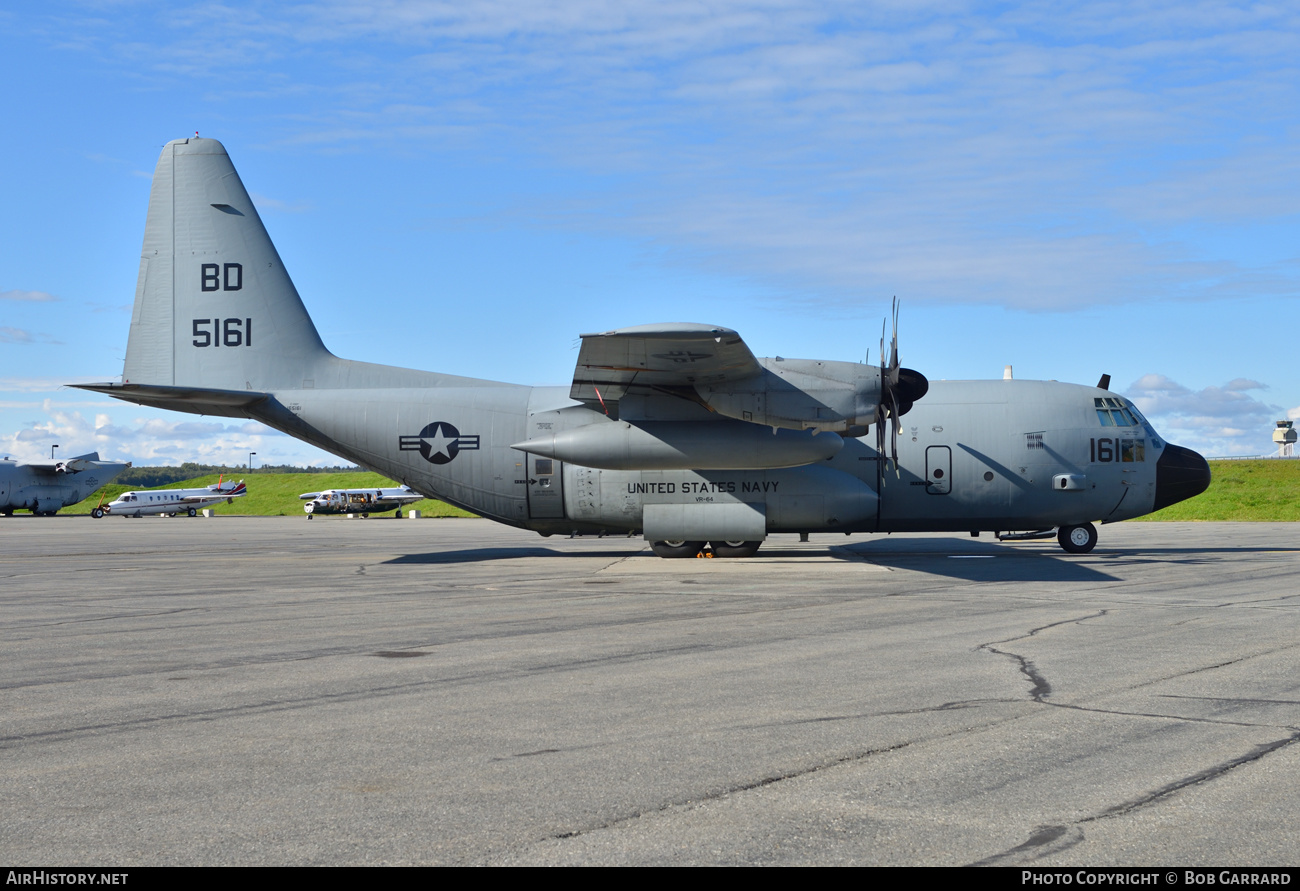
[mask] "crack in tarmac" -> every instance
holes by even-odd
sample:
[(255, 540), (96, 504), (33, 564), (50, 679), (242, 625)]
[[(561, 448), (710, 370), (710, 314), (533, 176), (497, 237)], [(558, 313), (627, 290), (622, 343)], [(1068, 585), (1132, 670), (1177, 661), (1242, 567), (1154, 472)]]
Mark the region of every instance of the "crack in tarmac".
[(983, 650), (1009, 658), (1018, 663), (1020, 672), (1031, 682), (1030, 696), (1034, 701), (1043, 703), (1052, 691), (1051, 685), (1033, 662), (1021, 655), (998, 649), (992, 645), (996, 643), (1003, 644), (1025, 639), (1035, 636), (1042, 631), (1068, 624), (1078, 624), (1085, 621), (1106, 616), (1109, 612), (1106, 608), (1088, 615), (1054, 622), (1031, 629), (1025, 634), (1010, 638), (980, 645), (976, 650)]
[[(1215, 780), (1242, 766), (1253, 763), (1300, 740), (1300, 730), (1281, 739), (1257, 746), (1246, 754), (1172, 782), (1138, 798), (1115, 805), (1094, 815), (1084, 817), (1065, 825), (1038, 827), (1027, 841), (1015, 847), (967, 865), (974, 866), (1008, 865), (1018, 856), (1043, 848), (1031, 857), (1030, 862), (1063, 852), (1085, 840), (1082, 825), (1128, 814), (1169, 797), (1187, 788)], [(1052, 848), (1053, 843), (1067, 835), (1067, 843)]]
[[(975, 866), (1007, 865), (1021, 855), (1036, 852), (1029, 862), (1066, 851), (1084, 841), (1083, 824), (1125, 815), (1174, 795), (1184, 789), (1212, 781), (1242, 766), (1259, 760), (1300, 740), (1300, 730), (1287, 726), (1292, 732), (1284, 738), (1257, 746), (1246, 754), (1172, 782), (1135, 799), (1115, 805), (1101, 812), (1064, 825), (1040, 826), (1020, 845), (966, 865)], [(1012, 659), (1033, 685), (1030, 695), (1035, 702), (1054, 707), (1092, 713), (1152, 718), (1174, 721), (1276, 729), (1278, 725), (1273, 725), (1182, 716), (1112, 710), (1045, 701), (1052, 691), (1050, 683), (1031, 661), (1021, 655), (997, 649), (990, 643), (978, 648)], [(1204, 666), (1159, 680), (1166, 680), (1229, 666), (1263, 654), (1252, 654), (1209, 666)], [(1032, 637), (1042, 630), (1105, 615), (1106, 610), (1082, 619), (1065, 620), (1033, 629), (1024, 635), (995, 643), (1007, 643)], [(1154, 680), (1128, 689), (1137, 689), (1160, 681)], [(1210, 697), (1177, 697), (1193, 699), (1214, 699)], [(1271, 652), (1291, 648), (1283, 647)]]

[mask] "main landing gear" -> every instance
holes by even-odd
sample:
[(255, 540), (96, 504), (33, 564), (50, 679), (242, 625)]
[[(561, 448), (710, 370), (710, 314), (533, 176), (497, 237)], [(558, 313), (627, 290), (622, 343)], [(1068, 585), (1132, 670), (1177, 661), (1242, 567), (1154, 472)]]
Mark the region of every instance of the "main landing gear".
[[(651, 549), (657, 556), (665, 558), (693, 558), (699, 556), (707, 544), (703, 541), (657, 541), (651, 543)], [(713, 557), (726, 558), (749, 557), (754, 555), (761, 545), (762, 541), (718, 541), (708, 543)]]
[(1056, 536), (1062, 549), (1071, 554), (1086, 554), (1093, 550), (1098, 540), (1098, 534), (1095, 526), (1091, 522), (1080, 525), (1060, 526)]

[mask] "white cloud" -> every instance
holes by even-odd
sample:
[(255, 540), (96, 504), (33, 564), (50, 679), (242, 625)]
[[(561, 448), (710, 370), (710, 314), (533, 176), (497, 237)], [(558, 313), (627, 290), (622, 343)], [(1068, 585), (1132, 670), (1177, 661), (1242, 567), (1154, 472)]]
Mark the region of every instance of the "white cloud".
[(31, 343), (35, 342), (33, 336), (28, 332), (22, 329), (6, 326), (0, 326), (0, 342), (22, 344)]
[[(59, 444), (60, 453), (70, 455), (97, 450), (106, 457), (143, 464), (177, 465), (188, 461), (216, 464), (236, 464), (245, 462), (249, 451), (265, 452), (276, 463), (295, 463), (303, 460), (292, 454), (285, 455), (288, 437), (257, 422), (238, 422), (227, 424), (224, 420), (196, 419), (169, 420), (162, 418), (138, 417), (128, 424), (115, 423), (108, 412), (97, 413), (92, 421), (79, 411), (72, 411), (48, 398), (41, 406), (46, 420), (30, 422), (20, 430), (0, 437), (0, 452), (22, 462), (48, 457), (51, 444)], [(320, 461), (314, 453), (308, 460)], [(300, 450), (290, 447), (292, 453)]]
[(0, 326), (0, 343), (26, 344), (60, 344), (61, 342), (44, 333), (35, 333), (15, 327), (7, 326)]
[(1249, 392), (1268, 389), (1266, 384), (1238, 377), (1221, 387), (1213, 386), (1194, 391), (1161, 374), (1147, 374), (1135, 381), (1124, 393), (1151, 420), (1157, 431), (1172, 441), (1211, 456), (1257, 455), (1269, 453), (1273, 423), (1282, 414), (1283, 408), (1263, 402)]
[(59, 298), (46, 292), (30, 290), (8, 290), (4, 291), (0, 291), (0, 300), (6, 300), (30, 302), (47, 302), (58, 301)]

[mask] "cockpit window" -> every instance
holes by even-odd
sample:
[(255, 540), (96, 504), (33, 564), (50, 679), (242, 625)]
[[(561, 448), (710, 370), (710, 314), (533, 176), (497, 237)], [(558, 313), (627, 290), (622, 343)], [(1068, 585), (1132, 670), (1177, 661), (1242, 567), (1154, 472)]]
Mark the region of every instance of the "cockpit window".
[(1100, 424), (1106, 427), (1120, 427), (1139, 426), (1140, 422), (1135, 412), (1126, 401), (1112, 397), (1095, 397), (1094, 404)]

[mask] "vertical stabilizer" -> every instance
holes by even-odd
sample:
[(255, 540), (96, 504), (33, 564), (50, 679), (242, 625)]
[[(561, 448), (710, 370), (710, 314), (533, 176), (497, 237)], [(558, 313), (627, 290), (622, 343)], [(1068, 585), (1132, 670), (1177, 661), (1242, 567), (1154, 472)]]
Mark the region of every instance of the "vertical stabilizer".
[(160, 156), (153, 180), (123, 379), (123, 383), (213, 389), (262, 391), (302, 387), (322, 359), (329, 357), (306, 310), (221, 142), (193, 137), (167, 143)]

